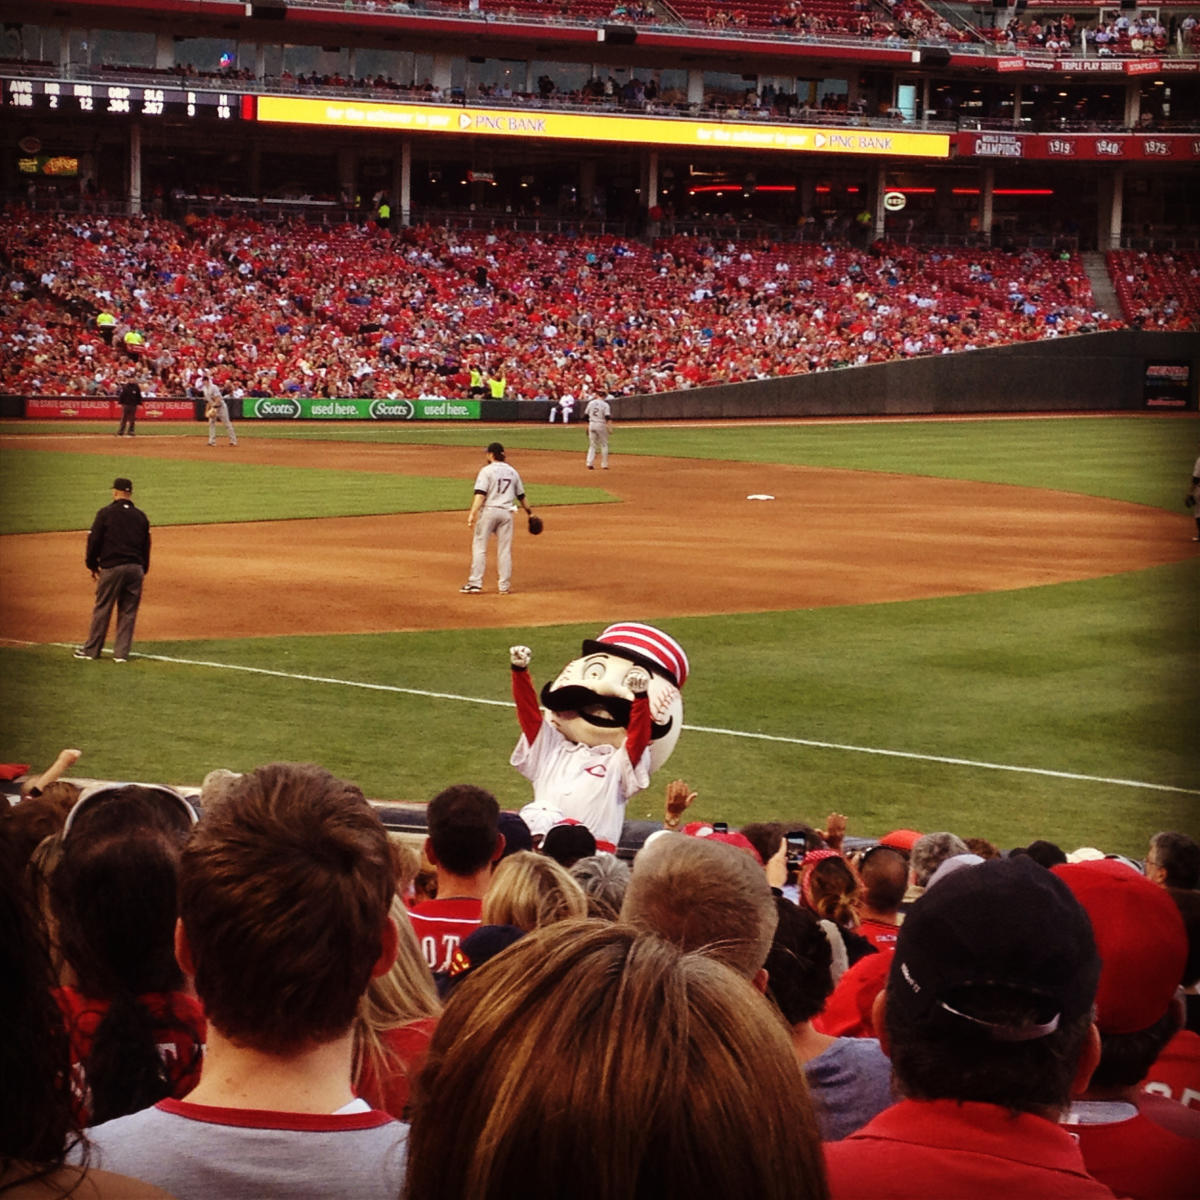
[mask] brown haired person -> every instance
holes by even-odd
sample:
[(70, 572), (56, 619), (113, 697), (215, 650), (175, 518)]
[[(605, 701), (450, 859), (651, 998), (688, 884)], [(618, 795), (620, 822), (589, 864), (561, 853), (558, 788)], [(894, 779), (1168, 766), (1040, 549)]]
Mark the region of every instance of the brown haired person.
[(812, 1200), (826, 1196), (817, 1130), (802, 1077), (778, 1017), (745, 980), (708, 955), (684, 952), (660, 938), (604, 921), (565, 921), (529, 934), (473, 972), (453, 994), (435, 1034), (413, 1110), (407, 1195), (422, 1200), (499, 1200), (564, 1196), (582, 1200), (646, 1197), (665, 1200), (744, 1196), (762, 1200)]
[(428, 833), (424, 848), (425, 855), (435, 867), (437, 879), (437, 898), (421, 901), (409, 910), (409, 917), (430, 969), (437, 975), (448, 971), (459, 943), (480, 925), (483, 898), (491, 882), (493, 867), (504, 853), (505, 839), (499, 832), (499, 806), (493, 795), (482, 788), (464, 784), (447, 787), (430, 801), (425, 814)]
[(1060, 880), (1026, 857), (988, 861), (950, 873), (916, 901), (901, 928), (885, 991), (876, 1001), (876, 1024), (903, 1099), (844, 1140), (825, 1146), (833, 1200), (926, 1200), (930, 1197), (1003, 1197), (1007, 1200), (1097, 1200), (1114, 1194), (1088, 1173), (1076, 1141), (1057, 1121), (1086, 1086), (1100, 1054), (1091, 1014), (1101, 965), (1086, 913)]
[(112, 659), (117, 663), (128, 662), (145, 577), (150, 565), (151, 536), (148, 518), (132, 502), (133, 483), (128, 477), (117, 477), (112, 484), (112, 502), (97, 512), (87, 539), (85, 564), (96, 583), (94, 607), (87, 641), (73, 652), (77, 659), (99, 659), (103, 648), (113, 608), (117, 609), (118, 617)]
[(901, 852), (885, 846), (875, 846), (866, 850), (857, 860), (857, 869), (863, 884), (862, 902), (860, 907), (858, 932), (879, 950), (894, 947), (898, 935), (900, 922), (899, 911), (907, 887), (909, 866), (907, 859)]
[(359, 789), (312, 765), (271, 764), (233, 780), (218, 805), (197, 827), (180, 860), (177, 953), (208, 1015), (209, 1037), (200, 1082), (184, 1101), (168, 1100), (90, 1131), (99, 1165), (157, 1184), (180, 1200), (246, 1195), (311, 1200), (337, 1195), (394, 1200), (401, 1190), (407, 1128), (353, 1095), (351, 1080), (355, 1015), (370, 979), (387, 971), (395, 958), (397, 934), (389, 914), (394, 888), (393, 864), (385, 829)]

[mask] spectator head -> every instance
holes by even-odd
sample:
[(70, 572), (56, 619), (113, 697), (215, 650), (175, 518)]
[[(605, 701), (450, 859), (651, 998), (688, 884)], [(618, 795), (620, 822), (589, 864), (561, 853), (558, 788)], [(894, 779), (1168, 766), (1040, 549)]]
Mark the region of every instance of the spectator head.
[(774, 899), (762, 868), (750, 854), (713, 840), (666, 834), (644, 848), (636, 858), (621, 912), (621, 920), (666, 939), (685, 951), (704, 949), (746, 978), (765, 984), (764, 964), (777, 921)]
[(586, 826), (574, 821), (554, 826), (546, 835), (540, 848), (541, 853), (551, 858), (568, 870), (577, 862), (596, 853), (596, 841), (594, 836)]
[(1032, 842), (1027, 846), (1021, 849), (1021, 853), (1031, 858), (1040, 866), (1049, 869), (1067, 862), (1067, 854), (1057, 844), (1041, 839)]
[(890, 832), (880, 839), (880, 844), (899, 851), (907, 857), (911, 856), (913, 848), (922, 835), (917, 831), (906, 829), (898, 829)]
[(571, 869), (571, 873), (585, 893), (588, 907), (588, 916), (613, 921), (618, 919), (630, 877), (630, 869), (627, 863), (611, 854), (598, 854), (581, 859)]
[(801, 866), (799, 886), (801, 902), (820, 918), (830, 920), (837, 924), (849, 927), (857, 923), (857, 911), (860, 901), (861, 883), (855, 872), (843, 857), (835, 851), (826, 849), (808, 852), (805, 856)]
[(1092, 1088), (1132, 1087), (1143, 1080), (1162, 1048), (1178, 1029), (1182, 1014), (1174, 999), (1185, 971), (1188, 952), (1187, 932), (1180, 911), (1168, 893), (1132, 869), (1114, 859), (1056, 866), (1053, 873), (1067, 884), (1090, 918), (1102, 965), (1096, 1001), (1096, 1023), (1101, 1035), (1101, 1059), (1092, 1081)]
[(768, 974), (768, 997), (773, 1000), (788, 1024), (793, 1027), (812, 1020), (823, 1008), (833, 989), (832, 972), (832, 948), (815, 914), (780, 896), (775, 898), (779, 922), (765, 963)]
[(1058, 1114), (1086, 1084), (1098, 1052), (1091, 1017), (1100, 966), (1088, 916), (1062, 881), (1023, 856), (991, 861), (951, 874), (916, 900), (900, 930), (884, 996), (876, 1001), (876, 1021), (902, 1091), (911, 1098), (985, 1102), (1015, 1111)]
[[(155, 785), (118, 784), (86, 787), (65, 820), (61, 837), (61, 857), (50, 878), (49, 893), (60, 952), (73, 973), (79, 993), (107, 1005), (83, 1063), (87, 1087), (86, 1108), (95, 1124), (147, 1107), (171, 1092), (171, 1072), (158, 1053), (160, 1019), (138, 998), (180, 990), (184, 980), (174, 955), (179, 857), (197, 819), (194, 809), (176, 790)], [(192, 1038), (197, 1069), (204, 1031), (196, 1029)]]
[(1153, 882), (1161, 886), (1192, 890), (1200, 888), (1200, 845), (1185, 834), (1171, 831), (1156, 833), (1151, 839), (1145, 862), (1146, 875)]
[(471, 975), (486, 963), (526, 935), (527, 931), (514, 925), (489, 925), (485, 924), (472, 931), (455, 950), (446, 974), (437, 978), (436, 982), (439, 995), (443, 1001), (448, 1001), (452, 993)]
[(751, 843), (765, 867), (768, 881), (772, 887), (782, 888), (787, 882), (788, 867), (787, 862), (788, 852), (785, 836), (790, 828), (779, 822), (750, 823), (739, 830), (743, 837)]
[(1193, 988), (1200, 980), (1200, 892), (1180, 889), (1168, 889), (1168, 893), (1178, 908), (1183, 919), (1188, 939), (1189, 950), (1181, 983), (1185, 988)]
[(998, 847), (988, 839), (980, 837), (971, 837), (964, 840), (969, 852), (976, 855), (985, 860), (1001, 857), (1001, 853)]
[(551, 857), (531, 851), (522, 851), (501, 860), (483, 902), (482, 921), (483, 925), (514, 925), (527, 931), (569, 918), (587, 916), (587, 902), (582, 890), (566, 869)]
[(528, 935), (464, 981), (448, 1005), (433, 1039), (413, 1110), (406, 1194), (439, 1199), (571, 1194), (577, 1200), (646, 1195), (672, 1200), (699, 1195), (753, 1195), (761, 1200), (797, 1200), (825, 1195), (819, 1137), (802, 1076), (783, 1026), (743, 979), (706, 955), (692, 954), (621, 924), (569, 921)]
[(870, 848), (859, 858), (857, 868), (863, 884), (863, 899), (866, 908), (875, 913), (889, 916), (897, 913), (904, 898), (908, 879), (908, 861), (903, 853), (881, 844)]
[(429, 802), (426, 815), (428, 834), (426, 854), (434, 864), (450, 874), (465, 877), (477, 874), (499, 858), (503, 851), (503, 839), (498, 830), (499, 806), (492, 794), (478, 787), (462, 784), (446, 788)]
[(8, 811), (3, 823), (3, 835), (16, 847), (22, 867), (28, 862), (34, 850), (41, 841), (60, 832), (68, 814), (81, 794), (81, 787), (63, 780), (50, 783), (38, 796), (28, 796), (11, 808), (6, 801), (3, 808)]
[(385, 828), (359, 789), (315, 765), (277, 763), (247, 773), (231, 785), (222, 803), (198, 825), (180, 863), (180, 954), (211, 1023), (223, 1036), (245, 1047), (281, 1057), (336, 1038), (348, 1031), (371, 976), (387, 971), (395, 955), (397, 933), (388, 915), (396, 882)]
[(932, 888), (957, 870), (979, 865), (986, 860), (979, 856), (971, 853), (951, 856), (942, 862), (929, 878), (926, 888)]
[(503, 857), (521, 850), (534, 850), (533, 838), (529, 825), (517, 812), (501, 811), (498, 817), (498, 830), (504, 841)]
[(934, 832), (921, 836), (912, 846), (910, 861), (911, 880), (915, 885), (922, 888), (926, 886), (934, 871), (947, 858), (968, 852), (965, 844), (961, 838), (951, 832)]

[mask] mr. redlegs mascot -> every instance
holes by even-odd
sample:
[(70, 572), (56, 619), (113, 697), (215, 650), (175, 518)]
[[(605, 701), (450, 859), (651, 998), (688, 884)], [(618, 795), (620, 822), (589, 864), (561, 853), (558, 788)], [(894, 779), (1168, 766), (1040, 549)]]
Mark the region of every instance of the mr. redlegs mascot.
[(522, 735), (509, 761), (533, 784), (534, 800), (520, 812), (534, 833), (542, 834), (563, 818), (574, 819), (590, 828), (600, 848), (614, 850), (620, 839), (627, 799), (649, 785), (651, 773), (668, 759), (680, 734), (683, 711), (680, 691), (688, 674), (688, 659), (676, 640), (650, 625), (629, 622), (611, 625), (596, 639), (582, 642), (583, 656), (569, 663), (554, 681), (543, 688), (540, 703), (527, 669), (533, 654), (526, 646), (511, 646), (512, 684)]

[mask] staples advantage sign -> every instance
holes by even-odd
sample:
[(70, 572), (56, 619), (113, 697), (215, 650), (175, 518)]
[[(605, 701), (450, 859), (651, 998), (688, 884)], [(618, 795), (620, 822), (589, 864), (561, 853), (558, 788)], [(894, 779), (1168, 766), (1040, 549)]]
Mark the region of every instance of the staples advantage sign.
[(424, 399), (392, 399), (287, 397), (283, 398), (257, 398), (243, 402), (243, 416), (247, 419), (281, 420), (480, 420), (480, 400)]

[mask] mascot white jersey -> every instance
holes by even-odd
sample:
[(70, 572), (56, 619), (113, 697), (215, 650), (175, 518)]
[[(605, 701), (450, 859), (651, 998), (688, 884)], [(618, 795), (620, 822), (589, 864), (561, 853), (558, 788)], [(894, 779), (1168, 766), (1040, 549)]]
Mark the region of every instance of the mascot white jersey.
[(528, 673), (531, 651), (523, 646), (511, 647), (512, 687), (522, 734), (509, 762), (533, 784), (534, 799), (520, 812), (536, 837), (566, 817), (589, 827), (600, 848), (614, 850), (619, 843), (628, 799), (649, 785), (650, 775), (666, 761), (678, 740), (683, 716), (681, 690), (688, 673), (688, 659), (677, 641), (652, 626), (633, 622), (610, 625), (597, 639), (583, 641), (583, 656), (567, 664), (554, 681), (543, 688), (540, 701)]

